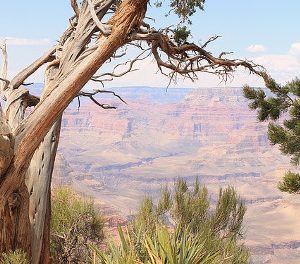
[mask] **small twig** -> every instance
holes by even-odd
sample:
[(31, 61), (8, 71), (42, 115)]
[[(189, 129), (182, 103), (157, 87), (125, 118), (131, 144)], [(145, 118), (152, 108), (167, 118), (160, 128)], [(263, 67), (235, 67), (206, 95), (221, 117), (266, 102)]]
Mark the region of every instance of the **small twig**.
[(97, 101), (93, 96), (88, 96), (94, 103), (104, 109), (116, 109), (116, 107), (105, 104), (102, 104)]
[(86, 97), (94, 96), (101, 93), (106, 93), (111, 94), (118, 98), (119, 98), (119, 100), (126, 104), (128, 103), (124, 100), (123, 100), (121, 96), (117, 94), (113, 91), (103, 90), (95, 90), (92, 92), (83, 92), (83, 91), (78, 94), (78, 96), (88, 96)]
[[(148, 50), (143, 50), (135, 59), (131, 60), (118, 64), (114, 67), (112, 72), (107, 72), (99, 75), (93, 76), (91, 80), (97, 82), (97, 81), (102, 83), (106, 81), (112, 81), (114, 77), (115, 78), (118, 78), (123, 76), (131, 72), (133, 72), (137, 70), (138, 69), (133, 69), (134, 64), (138, 61), (144, 60), (146, 58), (150, 56), (150, 53), (143, 56), (146, 52), (150, 50), (151, 49), (146, 49)], [(122, 72), (121, 73), (117, 73), (115, 72), (118, 67), (123, 66), (127, 66), (125, 65), (129, 64), (128, 68)], [(106, 76), (110, 77), (105, 79), (99, 79), (104, 77)]]
[(35, 84), (33, 82), (31, 83), (24, 83), (23, 81), (22, 85), (25, 86), (29, 86)]
[(213, 36), (208, 39), (201, 47), (202, 49), (203, 47), (203, 49), (207, 47), (207, 45), (219, 38), (222, 36), (217, 35), (215, 36)]

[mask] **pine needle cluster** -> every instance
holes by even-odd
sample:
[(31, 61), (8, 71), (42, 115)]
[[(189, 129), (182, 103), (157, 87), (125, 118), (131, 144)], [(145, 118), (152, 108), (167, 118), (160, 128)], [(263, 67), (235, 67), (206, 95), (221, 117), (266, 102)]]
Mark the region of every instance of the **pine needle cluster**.
[[(300, 79), (296, 78), (285, 85), (280, 85), (266, 74), (263, 75), (263, 76), (267, 90), (252, 88), (248, 86), (243, 87), (244, 95), (250, 101), (249, 108), (253, 110), (257, 110), (257, 116), (259, 121), (269, 121), (268, 130), (268, 137), (272, 145), (278, 145), (282, 153), (291, 157), (291, 163), (296, 166), (298, 166), (300, 161), (300, 103), (299, 99), (300, 93)], [(282, 181), (278, 186), (281, 191), (292, 193), (300, 193), (300, 175), (297, 173), (287, 172)], [(278, 122), (283, 119), (283, 122)], [(268, 97), (266, 93), (270, 94)]]

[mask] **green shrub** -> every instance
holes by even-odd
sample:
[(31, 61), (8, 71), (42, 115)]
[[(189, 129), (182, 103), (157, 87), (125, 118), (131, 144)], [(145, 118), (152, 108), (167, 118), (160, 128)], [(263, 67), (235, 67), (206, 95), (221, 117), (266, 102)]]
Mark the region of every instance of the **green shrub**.
[(103, 229), (103, 220), (96, 211), (92, 200), (82, 198), (68, 187), (60, 187), (55, 190), (52, 198), (51, 221), (51, 251), (56, 263), (75, 263), (86, 262), (90, 254), (88, 244), (93, 243), (97, 244), (104, 238)]
[(22, 251), (23, 250), (18, 249), (15, 251), (10, 251), (6, 253), (3, 253), (0, 259), (0, 264), (28, 264), (30, 263), (27, 258), (27, 254)]
[(192, 189), (187, 187), (187, 183), (180, 179), (176, 181), (173, 192), (166, 187), (162, 189), (161, 195), (157, 205), (148, 197), (144, 199), (137, 214), (128, 227), (128, 231), (125, 236), (120, 228), (119, 233), (121, 244), (119, 247), (115, 244), (111, 244), (107, 253), (102, 252), (93, 248), (97, 255), (99, 263), (129, 263), (127, 264), (140, 263), (156, 264), (160, 263), (171, 264), (192, 263), (196, 264), (205, 263), (217, 263), (238, 264), (249, 263), (249, 253), (243, 246), (238, 244), (238, 239), (242, 237), (242, 224), (244, 215), (246, 210), (244, 204), (236, 193), (235, 189), (231, 187), (220, 190), (217, 202), (212, 207), (209, 197), (207, 189), (200, 186), (197, 179)]
[(157, 227), (153, 236), (146, 235), (143, 241), (143, 244), (146, 250), (147, 256), (143, 261), (141, 261), (128, 232), (124, 233), (120, 227), (119, 230), (120, 244), (118, 247), (114, 242), (110, 245), (108, 254), (102, 252), (95, 247), (91, 248), (96, 254), (98, 262), (93, 261), (94, 264), (98, 263), (105, 264), (140, 264), (144, 263), (151, 264), (159, 264), (163, 263), (176, 264), (194, 264), (198, 263), (205, 264), (209, 264), (213, 262), (217, 255), (216, 252), (212, 253), (206, 251), (204, 243), (200, 237), (191, 236), (188, 230), (180, 230), (177, 228), (174, 232), (170, 232), (166, 226), (157, 226)]
[(284, 176), (282, 181), (278, 183), (278, 187), (280, 191), (291, 193), (300, 193), (300, 177), (299, 173), (294, 173), (290, 171), (288, 171)]
[(99, 250), (96, 246), (92, 245), (91, 246), (91, 250), (93, 251), (95, 258), (91, 259), (93, 264), (99, 263), (104, 264), (139, 264), (143, 262), (138, 261), (138, 257), (137, 257), (135, 249), (128, 232), (124, 233), (120, 226), (119, 228), (118, 226), (118, 232), (120, 240), (120, 245), (117, 245), (113, 240), (108, 246), (108, 254)]

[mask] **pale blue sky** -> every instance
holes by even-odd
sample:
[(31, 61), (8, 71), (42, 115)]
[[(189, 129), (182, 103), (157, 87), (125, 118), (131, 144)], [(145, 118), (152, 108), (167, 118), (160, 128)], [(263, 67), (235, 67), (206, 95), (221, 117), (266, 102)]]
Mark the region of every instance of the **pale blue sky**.
[[(218, 52), (224, 51), (233, 51), (235, 57), (250, 58), (268, 67), (273, 76), (282, 82), (300, 74), (300, 34), (299, 30), (300, 18), (299, 14), (300, 6), (300, 1), (296, 0), (287, 1), (281, 5), (282, 1), (260, 0), (245, 1), (241, 0), (207, 0), (204, 12), (198, 12), (193, 19), (192, 31), (195, 42), (204, 41), (210, 36), (216, 34), (223, 37), (211, 46), (210, 50)], [(10, 0), (1, 2), (0, 31), (0, 38), (13, 38), (8, 41), (9, 49), (10, 74), (12, 75), (43, 53), (47, 48), (57, 40), (65, 28), (72, 13), (68, 0), (40, 0), (14, 1)], [(142, 85), (151, 82), (155, 85), (159, 85), (162, 77), (149, 74), (146, 78), (136, 81), (137, 73), (122, 80), (118, 80), (111, 85)], [(162, 23), (174, 23), (174, 19), (164, 17), (165, 9), (150, 9), (150, 13), (156, 18), (158, 26)], [(205, 75), (200, 82), (192, 85), (187, 82), (178, 84), (184, 86), (213, 86), (217, 79)], [(232, 85), (240, 85), (244, 82), (252, 82), (256, 84), (257, 80), (245, 77), (243, 73), (238, 73)], [(41, 81), (42, 76), (38, 75), (31, 77), (35, 81)], [(142, 65), (146, 67), (153, 68), (151, 72), (155, 72), (154, 65)]]

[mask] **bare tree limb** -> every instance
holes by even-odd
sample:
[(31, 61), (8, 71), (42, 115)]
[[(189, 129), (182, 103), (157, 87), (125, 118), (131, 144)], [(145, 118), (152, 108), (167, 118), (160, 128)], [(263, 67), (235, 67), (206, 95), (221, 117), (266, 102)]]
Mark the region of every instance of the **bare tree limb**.
[[(184, 43), (180, 45), (173, 43), (169, 37), (161, 32), (139, 33), (136, 32), (131, 35), (131, 39), (140, 41), (142, 40), (147, 41), (151, 47), (153, 55), (162, 74), (166, 75), (175, 81), (177, 74), (178, 74), (193, 80), (197, 79), (196, 73), (201, 72), (211, 73), (217, 75), (226, 82), (236, 68), (241, 66), (249, 70), (250, 73), (257, 74), (261, 76), (264, 71), (264, 68), (250, 61), (222, 58), (222, 56), (228, 54), (223, 52), (217, 58), (203, 48), (207, 46), (210, 43), (216, 40), (219, 36), (211, 37), (205, 44), (200, 47), (193, 43)], [(165, 74), (162, 69), (163, 68), (170, 70), (170, 74)]]
[(0, 86), (0, 95), (1, 93), (1, 92), (6, 90), (7, 89), (10, 82), (7, 79), (7, 71), (8, 67), (7, 52), (5, 40), (4, 42), (0, 47), (2, 54), (2, 58), (3, 62), (2, 63), (2, 67), (0, 75), (0, 80), (4, 82), (4, 85), (1, 81)]
[(117, 94), (113, 91), (105, 90), (95, 90), (92, 92), (88, 92), (82, 91), (77, 95), (80, 96), (85, 96), (87, 97), (94, 96), (101, 93), (113, 94), (115, 97), (119, 98), (119, 100), (126, 104), (128, 103), (124, 100), (123, 100), (121, 96)]
[(94, 6), (91, 0), (87, 0), (90, 14), (91, 14), (92, 18), (94, 22), (97, 26), (101, 32), (101, 33), (105, 35), (109, 35), (111, 32), (112, 27), (109, 25), (103, 24), (99, 19), (95, 11)]
[(202, 49), (203, 47), (203, 49), (207, 47), (208, 44), (212, 42), (221, 37), (222, 36), (217, 35), (215, 36), (213, 36), (208, 39), (201, 47)]
[[(117, 78), (122, 77), (131, 72), (138, 70), (139, 69), (133, 69), (134, 64), (138, 61), (141, 61), (150, 56), (152, 54), (149, 52), (148, 54), (144, 55), (147, 51), (149, 51), (151, 50), (149, 49), (145, 50), (141, 50), (143, 51), (135, 58), (131, 60), (125, 61), (127, 62), (117, 64), (113, 69), (113, 71), (111, 72), (101, 73), (103, 74), (93, 76), (91, 79), (93, 81), (102, 83), (107, 81), (111, 81), (114, 79), (112, 78)], [(116, 72), (117, 68), (118, 68), (121, 66), (125, 66), (128, 65), (128, 68), (121, 72), (117, 73)], [(100, 79), (106, 76), (110, 77), (108, 78), (104, 79)]]
[(97, 105), (104, 109), (116, 109), (116, 107), (108, 105), (109, 104), (102, 104), (97, 101), (92, 95), (85, 95), (88, 97)]
[(30, 86), (34, 84), (33, 82), (29, 83), (22, 83), (23, 86)]
[(31, 75), (35, 72), (44, 64), (54, 59), (54, 57), (52, 56), (55, 52), (55, 47), (53, 47), (50, 49), (41, 57), (26, 68), (13, 78), (11, 82), (11, 85), (13, 89), (17, 89), (20, 85), (21, 86), (24, 81)]
[(78, 7), (77, 0), (71, 0), (71, 7), (72, 7), (75, 14), (76, 14), (77, 18), (79, 18), (80, 12)]

